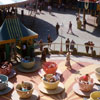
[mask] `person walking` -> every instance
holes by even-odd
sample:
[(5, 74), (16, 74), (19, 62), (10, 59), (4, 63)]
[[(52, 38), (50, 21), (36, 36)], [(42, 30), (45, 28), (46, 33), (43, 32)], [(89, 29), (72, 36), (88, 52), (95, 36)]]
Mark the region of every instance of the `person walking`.
[(70, 42), (69, 38), (67, 38), (66, 43), (66, 49), (67, 53), (69, 50), (69, 46)]
[(59, 35), (59, 30), (60, 26), (57, 22), (56, 27), (56, 34)]
[(71, 71), (72, 67), (70, 61), (70, 57), (71, 53), (69, 50), (66, 55), (66, 61), (65, 65), (69, 71), (70, 69)]
[(72, 27), (72, 24), (70, 20), (69, 24), (69, 28), (67, 34), (68, 34), (70, 30), (73, 35)]

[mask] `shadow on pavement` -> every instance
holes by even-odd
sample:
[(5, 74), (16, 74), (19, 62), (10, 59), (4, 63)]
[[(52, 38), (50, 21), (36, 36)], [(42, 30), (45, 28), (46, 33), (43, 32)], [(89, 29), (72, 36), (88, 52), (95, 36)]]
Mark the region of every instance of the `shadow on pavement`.
[(74, 10), (66, 8), (65, 10), (61, 9), (59, 11), (57, 8), (53, 8), (52, 13), (54, 12), (54, 13), (67, 14), (76, 15), (77, 11), (78, 10)]
[(55, 39), (59, 36), (56, 34), (56, 30), (55, 26), (54, 26), (51, 24), (45, 21), (35, 17), (29, 16), (25, 16), (25, 14), (22, 18), (22, 16), (19, 16), (20, 19), (24, 25), (38, 34), (39, 34), (38, 38), (35, 40), (39, 41), (40, 39), (44, 40), (42, 41), (46, 43), (47, 41), (48, 34), (50, 34), (50, 35), (52, 39), (52, 41), (57, 40)]
[(76, 74), (80, 74), (81, 76), (80, 71), (76, 70), (72, 68), (73, 69), (69, 70), (71, 73)]

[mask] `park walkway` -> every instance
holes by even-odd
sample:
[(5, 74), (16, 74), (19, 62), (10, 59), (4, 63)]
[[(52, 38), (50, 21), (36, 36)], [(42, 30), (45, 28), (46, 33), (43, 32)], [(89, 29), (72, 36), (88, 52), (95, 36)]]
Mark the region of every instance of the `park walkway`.
[[(43, 42), (47, 43), (47, 38), (49, 33), (52, 39), (53, 43), (61, 43), (61, 36), (62, 38), (62, 43), (65, 43), (66, 39), (68, 38), (71, 40), (69, 41), (74, 40), (76, 44), (80, 44), (82, 45), (78, 46), (78, 52), (86, 52), (85, 50), (84, 43), (86, 43), (88, 41), (93, 41), (94, 45), (95, 43), (96, 48), (94, 48), (94, 49), (99, 56), (100, 52), (100, 48), (97, 47), (100, 47), (100, 28), (97, 28), (96, 21), (96, 17), (94, 17), (88, 14), (86, 14), (86, 19), (88, 24), (86, 26), (86, 31), (77, 29), (76, 14), (79, 12), (74, 10), (68, 9), (66, 9), (66, 11), (61, 10), (59, 11), (55, 8), (53, 8), (52, 14), (49, 14), (48, 11), (44, 10), (40, 13), (39, 14), (39, 10), (36, 16), (36, 18), (32, 17), (34, 16), (34, 11), (33, 14), (29, 15), (27, 10), (25, 8), (24, 11), (24, 17), (22, 18), (22, 22), (28, 27), (34, 31), (39, 34), (39, 35), (38, 39), (35, 40), (39, 41), (41, 38), (43, 41)], [(57, 22), (58, 22), (60, 26), (63, 22), (63, 28), (61, 29), (59, 29), (59, 35), (56, 35), (56, 31), (55, 27)], [(68, 29), (69, 25), (69, 21), (73, 22), (72, 23), (72, 29), (74, 34), (67, 34)], [(59, 51), (61, 46), (62, 45), (56, 45), (56, 49)], [(80, 18), (82, 22), (83, 19), (83, 15), (81, 11)], [(65, 49), (65, 45), (64, 44), (62, 48), (64, 52)], [(19, 9), (19, 14), (21, 13), (21, 9)], [(53, 45), (52, 48), (53, 50)], [(76, 47), (77, 49), (77, 46)]]

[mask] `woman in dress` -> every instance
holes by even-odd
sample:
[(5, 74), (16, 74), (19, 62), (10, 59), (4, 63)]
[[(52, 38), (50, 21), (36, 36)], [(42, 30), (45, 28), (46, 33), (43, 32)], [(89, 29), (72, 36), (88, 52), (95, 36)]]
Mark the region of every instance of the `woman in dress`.
[(71, 53), (72, 52), (68, 51), (66, 56), (66, 60), (65, 67), (66, 65), (68, 69), (71, 70), (72, 68), (71, 64), (70, 63), (70, 57)]

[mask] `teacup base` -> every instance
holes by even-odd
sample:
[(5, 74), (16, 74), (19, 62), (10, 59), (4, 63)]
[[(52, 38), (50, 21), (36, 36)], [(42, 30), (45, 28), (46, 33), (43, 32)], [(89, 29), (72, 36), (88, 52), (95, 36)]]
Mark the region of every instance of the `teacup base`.
[(37, 100), (39, 97), (39, 95), (37, 91), (35, 90), (34, 90), (31, 97), (30, 97), (26, 99), (24, 99), (20, 98), (16, 91), (13, 92), (11, 98), (13, 100)]
[(84, 92), (80, 90), (78, 83), (76, 83), (73, 85), (73, 89), (75, 93), (81, 96), (85, 97), (89, 97), (91, 92), (99, 90), (98, 89), (98, 88), (95, 84), (92, 90), (88, 92)]
[(58, 85), (58, 88), (50, 90), (45, 88), (43, 82), (41, 82), (38, 87), (41, 92), (47, 94), (51, 95), (52, 94), (58, 94), (64, 91), (64, 87), (63, 83), (60, 82)]
[(8, 81), (8, 87), (2, 91), (0, 91), (0, 96), (8, 93), (12, 90), (13, 90), (13, 84), (12, 83)]
[(93, 78), (94, 83), (98, 85), (100, 85), (100, 79), (99, 81), (94, 73), (92, 75), (91, 73), (91, 78)]

